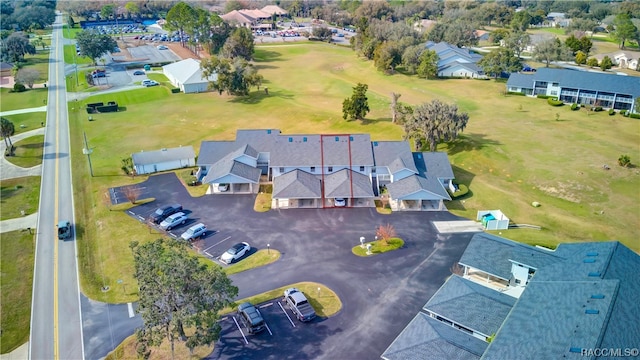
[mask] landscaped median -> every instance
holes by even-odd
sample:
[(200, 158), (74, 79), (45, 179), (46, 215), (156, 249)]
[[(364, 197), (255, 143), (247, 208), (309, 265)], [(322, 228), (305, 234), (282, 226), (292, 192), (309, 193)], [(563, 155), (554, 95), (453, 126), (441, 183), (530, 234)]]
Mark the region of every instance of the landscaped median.
[[(387, 240), (378, 240), (371, 242), (363, 243), (363, 245), (358, 245), (353, 247), (352, 250), (353, 254), (364, 257), (375, 255), (391, 251), (396, 250), (404, 246), (404, 242), (402, 239), (393, 237)], [(367, 252), (367, 245), (371, 245), (371, 252), (369, 255)]]
[[(322, 284), (313, 282), (301, 282), (288, 285), (260, 294), (251, 297), (240, 299), (235, 301), (235, 305), (247, 302), (257, 305), (272, 300), (278, 300), (283, 297), (284, 290), (288, 288), (294, 287), (303, 292), (319, 317), (329, 317), (334, 315), (341, 309), (342, 305), (341, 301), (337, 295), (329, 288)], [(136, 347), (136, 336), (132, 335), (126, 339), (112, 352), (105, 358), (106, 360), (125, 359), (130, 359), (137, 358)], [(197, 347), (191, 355), (185, 346), (175, 346), (175, 358), (182, 359), (200, 359), (205, 357), (213, 351), (213, 347)], [(171, 353), (170, 344), (165, 338), (159, 348), (152, 348), (151, 358), (160, 359), (171, 359)], [(236, 307), (236, 306), (221, 310), (220, 315), (230, 314), (235, 311)]]
[(224, 272), (228, 275), (234, 274), (255, 268), (267, 265), (276, 261), (280, 258), (281, 254), (280, 252), (274, 249), (262, 249), (234, 264), (228, 266), (224, 268)]

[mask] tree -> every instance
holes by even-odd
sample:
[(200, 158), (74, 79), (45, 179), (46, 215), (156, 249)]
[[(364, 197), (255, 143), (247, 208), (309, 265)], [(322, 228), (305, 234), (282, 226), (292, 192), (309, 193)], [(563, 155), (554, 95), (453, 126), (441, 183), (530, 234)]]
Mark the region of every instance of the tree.
[(180, 35), (180, 41), (182, 46), (185, 47), (184, 39), (185, 29), (190, 27), (195, 18), (195, 13), (193, 8), (187, 4), (181, 1), (173, 6), (168, 12), (166, 18), (166, 23), (165, 27), (169, 30), (179, 31)]
[(321, 41), (330, 41), (332, 38), (333, 33), (330, 31), (332, 30), (327, 27), (323, 26), (314, 26), (312, 30), (312, 36), (316, 38)]
[(9, 120), (3, 117), (1, 118), (0, 119), (0, 134), (4, 139), (6, 147), (10, 155), (12, 153), (13, 145), (10, 138), (15, 132), (15, 128), (13, 123)]
[(429, 103), (425, 103), (420, 105), (414, 109), (412, 119), (409, 120), (405, 126), (406, 138), (410, 137), (421, 136), (429, 143), (431, 152), (435, 151), (437, 144), (441, 141), (446, 141), (455, 140), (460, 132), (462, 132), (466, 126), (469, 118), (467, 113), (459, 113), (456, 104), (446, 104), (437, 99)]
[[(138, 280), (140, 299), (137, 310), (144, 322), (143, 327), (137, 332), (138, 350), (143, 354), (148, 353), (148, 347), (160, 345), (163, 337), (170, 341), (173, 358), (175, 340), (177, 339), (184, 342), (191, 351), (197, 346), (210, 345), (219, 338), (221, 327), (218, 321), (218, 312), (225, 307), (231, 305), (238, 291), (218, 265), (210, 267), (201, 263), (197, 257), (188, 253), (186, 244), (173, 240), (159, 239), (142, 245), (132, 243), (135, 263), (134, 277)], [(187, 336), (184, 328), (188, 328), (191, 335)]]
[(568, 48), (563, 44), (562, 44), (558, 38), (548, 39), (537, 44), (533, 52), (533, 57), (536, 61), (545, 62), (548, 68), (551, 61), (567, 60), (573, 57)]
[(513, 52), (517, 58), (520, 58), (522, 51), (531, 43), (530, 37), (527, 33), (520, 31), (513, 31), (507, 35), (505, 39), (505, 46)]
[(420, 45), (414, 45), (406, 48), (402, 55), (402, 65), (408, 74), (414, 74), (417, 72), (417, 68), (420, 62), (420, 55), (424, 50), (424, 46)]
[(29, 68), (23, 68), (18, 71), (16, 77), (16, 82), (24, 84), (26, 84), (31, 90), (36, 80), (38, 80), (40, 76), (40, 72), (38, 70)]
[(113, 4), (106, 4), (101, 8), (100, 13), (100, 17), (104, 19), (109, 19), (113, 16), (115, 16), (116, 6)]
[(83, 30), (76, 35), (76, 40), (82, 54), (92, 59), (95, 66), (97, 64), (97, 60), (105, 54), (113, 50), (117, 45), (116, 41), (107, 34), (102, 34), (88, 30)]
[(587, 60), (587, 56), (584, 52), (580, 51), (579, 50), (576, 54), (575, 61), (578, 65), (586, 64)]
[(394, 72), (397, 65), (401, 64), (402, 58), (402, 53), (397, 42), (393, 41), (385, 41), (377, 46), (376, 50), (374, 52), (374, 63), (377, 69), (383, 71), (388, 71), (392, 73)]
[(515, 31), (523, 32), (527, 30), (531, 22), (532, 18), (527, 9), (522, 11), (516, 12), (513, 16), (510, 24), (511, 28)]
[(638, 30), (631, 20), (631, 17), (626, 13), (619, 13), (615, 18), (613, 24), (615, 29), (612, 34), (614, 38), (619, 42), (620, 49), (625, 49), (625, 40), (638, 38)]
[(390, 224), (385, 224), (387, 225), (381, 225), (376, 228), (376, 235), (380, 241), (381, 245), (387, 246), (388, 244), (389, 239), (390, 239), (397, 236), (394, 226)]
[(504, 72), (508, 73), (515, 72), (521, 69), (522, 65), (518, 57), (514, 55), (513, 51), (508, 48), (501, 47), (493, 50), (484, 56), (477, 64), (482, 68), (484, 73), (488, 75), (493, 75), (495, 79)]
[(586, 65), (591, 67), (595, 67), (599, 65), (597, 59), (593, 58), (589, 58), (586, 63)]
[(131, 185), (123, 188), (122, 190), (126, 198), (131, 204), (135, 204), (142, 192), (141, 188), (135, 185)]
[(248, 61), (252, 59), (254, 51), (254, 40), (250, 29), (243, 27), (238, 27), (234, 29), (222, 48), (222, 55), (229, 58), (239, 57)]
[(369, 89), (367, 84), (358, 83), (354, 88), (353, 86), (353, 92), (351, 98), (346, 98), (343, 102), (343, 119), (348, 119), (346, 118), (362, 120), (364, 117), (370, 110), (368, 103), (368, 99), (365, 92)]
[(419, 77), (430, 79), (436, 78), (438, 74), (438, 64), (439, 58), (435, 50), (425, 50), (420, 54), (419, 59), (419, 64), (417, 69), (417, 73)]
[(398, 117), (399, 111), (398, 105), (398, 100), (401, 96), (401, 94), (393, 92), (391, 94), (391, 106), (390, 104), (391, 109), (392, 119), (392, 123), (396, 123)]
[(604, 57), (600, 63), (600, 68), (604, 71), (605, 71), (609, 69), (613, 66), (612, 60), (607, 56), (604, 56)]
[(209, 53), (213, 55), (213, 54), (217, 54), (220, 52), (226, 41), (229, 37), (233, 29), (228, 23), (224, 22), (220, 16), (216, 14), (210, 14), (210, 21), (212, 26), (208, 37), (206, 37), (210, 43)]
[(139, 15), (140, 11), (140, 9), (136, 2), (129, 2), (125, 4), (125, 9), (130, 17), (136, 16)]
[(21, 32), (14, 32), (5, 39), (2, 43), (2, 58), (9, 62), (15, 63), (23, 61), (25, 55), (30, 54), (32, 55), (36, 53), (36, 49), (29, 41), (27, 35)]
[(209, 88), (216, 91), (221, 95), (224, 91), (229, 95), (241, 95), (245, 96), (249, 94), (249, 91), (252, 86), (260, 87), (263, 80), (263, 76), (257, 73), (257, 69), (247, 61), (241, 58), (231, 59), (223, 57), (212, 56), (208, 59), (201, 61), (201, 68), (203, 71), (203, 77), (207, 78), (215, 74), (217, 76), (217, 80), (209, 82)]
[(67, 24), (69, 28), (74, 28), (75, 26), (75, 21), (72, 15), (69, 15), (67, 19)]

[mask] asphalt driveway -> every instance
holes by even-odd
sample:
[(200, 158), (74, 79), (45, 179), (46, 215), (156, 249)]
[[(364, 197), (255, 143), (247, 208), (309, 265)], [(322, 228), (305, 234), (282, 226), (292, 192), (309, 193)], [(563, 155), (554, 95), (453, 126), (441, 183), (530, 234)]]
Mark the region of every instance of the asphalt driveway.
[[(283, 253), (281, 259), (273, 264), (230, 276), (239, 291), (238, 299), (300, 281), (313, 281), (325, 284), (338, 294), (343, 304), (342, 310), (333, 317), (299, 325), (288, 336), (277, 336), (277, 341), (267, 339), (244, 344), (233, 321), (222, 321), (223, 331), (210, 359), (275, 359), (288, 358), (307, 359), (340, 358), (375, 359), (379, 356), (440, 286), (450, 274), (450, 268), (460, 257), (473, 233), (438, 234), (431, 222), (459, 219), (448, 212), (396, 212), (390, 215), (380, 215), (373, 209), (360, 208), (277, 210), (261, 213), (253, 212), (253, 195), (209, 195), (199, 198), (192, 198), (173, 173), (151, 177), (141, 185), (157, 200), (131, 209), (129, 214), (135, 219), (143, 219), (156, 208), (165, 204), (178, 202), (191, 212), (190, 217), (205, 224), (212, 231), (204, 240), (204, 247), (214, 259), (236, 242), (246, 241), (256, 248), (266, 248), (267, 244)], [(353, 256), (351, 249), (363, 235), (367, 241), (374, 239), (376, 225), (393, 224), (406, 246), (400, 250), (367, 258)]]

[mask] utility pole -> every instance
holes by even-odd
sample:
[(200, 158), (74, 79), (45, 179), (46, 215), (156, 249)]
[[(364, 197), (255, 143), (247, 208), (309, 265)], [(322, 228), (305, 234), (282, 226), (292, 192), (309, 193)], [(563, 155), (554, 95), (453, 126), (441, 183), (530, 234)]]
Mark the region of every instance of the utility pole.
[(93, 174), (91, 160), (90, 156), (92, 152), (92, 149), (89, 148), (88, 145), (86, 134), (86, 132), (83, 132), (84, 138), (84, 143), (83, 154), (87, 154), (89, 165), (91, 178), (92, 177), (94, 176)]

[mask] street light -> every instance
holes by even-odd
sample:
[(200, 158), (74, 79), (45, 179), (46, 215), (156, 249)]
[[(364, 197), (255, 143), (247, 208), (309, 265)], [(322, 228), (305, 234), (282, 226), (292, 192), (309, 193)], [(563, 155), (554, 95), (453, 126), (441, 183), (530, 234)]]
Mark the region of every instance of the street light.
[(267, 244), (268, 254), (270, 254), (270, 244)]

